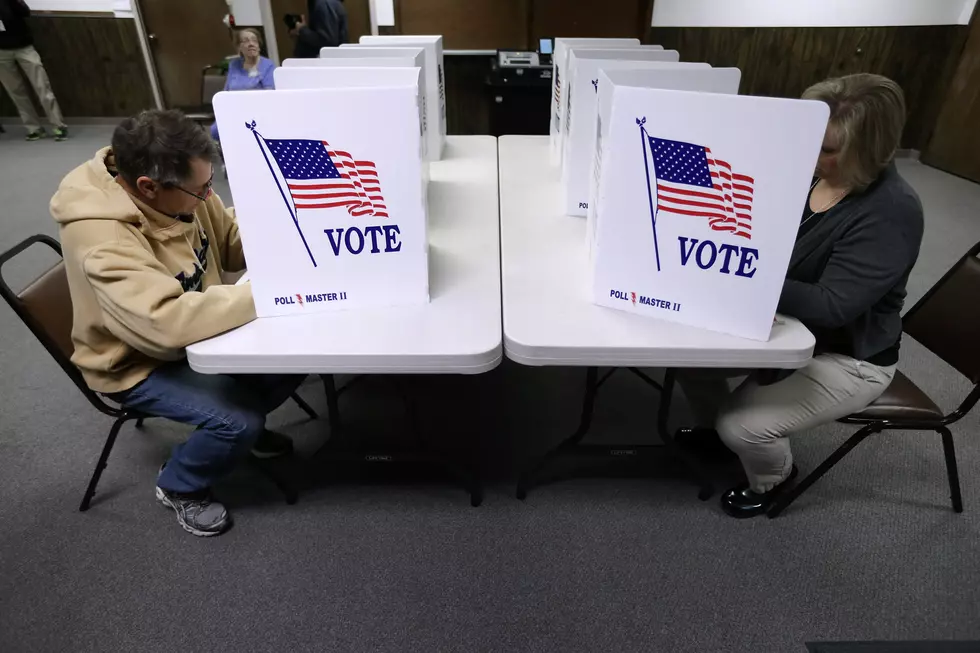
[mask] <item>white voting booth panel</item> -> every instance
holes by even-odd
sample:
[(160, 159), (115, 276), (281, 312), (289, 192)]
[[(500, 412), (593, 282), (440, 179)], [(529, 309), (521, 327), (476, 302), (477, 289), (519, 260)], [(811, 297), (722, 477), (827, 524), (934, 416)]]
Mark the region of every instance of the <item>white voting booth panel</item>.
[[(426, 59), (425, 80), (426, 95), (430, 105), (429, 123), (434, 132), (441, 135), (440, 147), (444, 147), (445, 138), (447, 134), (446, 101), (444, 70), (443, 37), (439, 35), (366, 35), (359, 38), (359, 46), (384, 47), (402, 46), (424, 47)], [(441, 159), (441, 150), (436, 150), (433, 159)], [(346, 44), (340, 47), (358, 47), (353, 44)]]
[(421, 78), (421, 69), (416, 67), (397, 67), (383, 68), (304, 66), (291, 66), (276, 67), (274, 74), (276, 88), (282, 90), (298, 90), (332, 88), (343, 88), (414, 85), (418, 92), (419, 128), (422, 135), (422, 154), (424, 159), (429, 160), (426, 138), (426, 125), (423, 114), (424, 101), (420, 86)]
[(422, 110), (425, 118), (426, 148), (432, 160), (438, 160), (442, 155), (442, 149), (445, 138), (445, 130), (440, 126), (439, 107), (440, 97), (432, 93), (427, 82), (432, 65), (424, 47), (388, 44), (384, 47), (360, 47), (355, 44), (349, 44), (338, 48), (320, 48), (320, 59), (355, 59), (375, 57), (382, 59), (410, 52), (416, 60), (416, 66), (422, 70)]
[(829, 108), (822, 102), (663, 90), (614, 85), (609, 124), (603, 142), (592, 261), (592, 291), (596, 304), (757, 340), (768, 340), (811, 179), (828, 120)]
[(422, 168), (415, 87), (388, 87), (308, 90), (278, 90), (268, 93), (222, 92), (215, 96), (214, 109), (222, 134), (222, 146), (250, 275), (257, 315), (291, 315), (305, 312), (427, 302), (428, 282), (426, 216), (421, 182)]
[(599, 74), (598, 95), (598, 121), (594, 135), (595, 154), (590, 163), (594, 168), (591, 172), (587, 235), (590, 258), (595, 236), (596, 201), (601, 168), (603, 139), (608, 135), (614, 86), (632, 86), (670, 90), (694, 91), (710, 93), (737, 94), (740, 85), (741, 71), (736, 68), (711, 68), (704, 64), (663, 64), (655, 69), (600, 70)]
[(335, 67), (372, 67), (376, 68), (399, 67), (419, 67), (416, 58), (387, 56), (383, 57), (347, 58), (341, 59), (337, 58), (323, 59), (291, 58), (287, 59), (282, 62), (283, 67), (310, 68), (320, 67), (324, 68)]
[[(569, 131), (571, 100), (576, 83), (577, 69), (584, 64), (583, 59), (645, 61), (671, 63), (679, 62), (679, 52), (672, 50), (667, 51), (658, 46), (639, 46), (599, 48), (589, 47), (580, 48), (576, 47), (568, 48), (566, 54), (566, 78), (564, 84), (567, 91), (562, 95), (560, 146), (558, 164), (564, 165), (565, 146)], [(591, 79), (597, 81), (594, 75)]]
[[(425, 48), (418, 46), (388, 44), (384, 47), (325, 47), (320, 49), (320, 59), (332, 61), (341, 60), (356, 60), (376, 58), (379, 62), (388, 60), (393, 57), (409, 56), (413, 58), (413, 66), (421, 69), (422, 80), (428, 80), (430, 63)], [(428, 158), (437, 161), (441, 156), (444, 139), (444, 130), (440, 131), (437, 114), (440, 98), (431, 91), (427, 83), (423, 83), (421, 96), (423, 105), (424, 127), (426, 133)]]
[(641, 46), (638, 38), (566, 38), (554, 38), (552, 82), (553, 86), (551, 105), (551, 116), (549, 132), (549, 142), (551, 154), (550, 159), (553, 164), (557, 164), (561, 153), (560, 146), (563, 105), (561, 101), (565, 79), (565, 70), (568, 48), (572, 46), (584, 48), (592, 47), (599, 48)]
[[(594, 167), (594, 157), (597, 130), (599, 74), (603, 69), (656, 69), (664, 67), (686, 69), (708, 69), (710, 65), (702, 63), (678, 63), (675, 57), (677, 51), (644, 52), (644, 59), (621, 58), (580, 58), (571, 53), (569, 69), (570, 79), (567, 88), (568, 106), (562, 139), (561, 176), (563, 191), (563, 211), (569, 215), (586, 217), (589, 207), (590, 181)], [(658, 59), (654, 55), (664, 57)]]

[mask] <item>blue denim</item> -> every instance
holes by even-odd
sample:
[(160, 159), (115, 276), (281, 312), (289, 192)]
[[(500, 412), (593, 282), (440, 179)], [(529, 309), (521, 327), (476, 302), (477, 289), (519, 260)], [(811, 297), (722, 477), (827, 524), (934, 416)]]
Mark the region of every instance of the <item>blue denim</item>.
[(303, 380), (303, 375), (206, 375), (193, 371), (184, 360), (165, 364), (152, 372), (148, 378), (129, 390), (108, 395), (124, 407), (197, 427), (188, 440), (174, 448), (172, 455), (158, 480), (158, 486), (171, 492), (188, 493), (208, 488), (246, 454), (265, 428), (266, 415), (284, 402), (296, 389)]

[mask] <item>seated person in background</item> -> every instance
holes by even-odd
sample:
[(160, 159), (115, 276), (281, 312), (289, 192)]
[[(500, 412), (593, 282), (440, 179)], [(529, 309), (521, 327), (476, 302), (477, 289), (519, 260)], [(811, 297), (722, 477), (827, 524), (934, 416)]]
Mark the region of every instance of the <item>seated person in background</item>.
[[(270, 59), (260, 56), (261, 44), (261, 37), (257, 30), (250, 28), (245, 28), (238, 31), (236, 38), (239, 53), (239, 57), (230, 60), (224, 91), (252, 90), (267, 90), (274, 89), (274, 77), (273, 72), (276, 66)], [(212, 138), (219, 140), (217, 125), (213, 124), (210, 129)]]
[(73, 359), (89, 387), (130, 409), (197, 426), (186, 442), (177, 446), (157, 477), (156, 497), (162, 504), (175, 510), (181, 527), (198, 536), (218, 535), (232, 525), (227, 511), (209, 495), (212, 484), (250, 450), (256, 456), (271, 457), (291, 452), (293, 443), (287, 437), (265, 430), (266, 414), (281, 404), (298, 386), (303, 377), (262, 375), (202, 375), (191, 370), (185, 358), (185, 346), (252, 321), (255, 311), (249, 285), (222, 285), (222, 272), (243, 270), (245, 262), (238, 226), (233, 215), (212, 191), (212, 142), (205, 130), (177, 111), (150, 111), (125, 120), (115, 130), (111, 144), (65, 177), (51, 202), (51, 213), (58, 223), (73, 306)]
[(290, 33), (296, 40), (294, 58), (318, 58), (322, 47), (336, 47), (349, 41), (347, 21), (347, 14), (342, 0), (308, 0), (308, 8), (309, 23), (307, 24), (304, 17), (290, 26)]
[(863, 409), (881, 395), (894, 377), (902, 331), (901, 316), (909, 273), (916, 261), (923, 233), (923, 211), (917, 195), (899, 174), (893, 160), (905, 123), (905, 104), (901, 88), (889, 78), (861, 73), (818, 83), (805, 91), (803, 98), (824, 101), (830, 108), (830, 117), (777, 310), (798, 319), (816, 335), (814, 358), (807, 366), (767, 385), (762, 374), (752, 374), (732, 393), (725, 378), (747, 374), (689, 371), (677, 377), (701, 426), (714, 426), (721, 439), (740, 458), (749, 482), (722, 495), (722, 507), (733, 517), (749, 517), (765, 512), (781, 485), (797, 474), (787, 436), (827, 423)]

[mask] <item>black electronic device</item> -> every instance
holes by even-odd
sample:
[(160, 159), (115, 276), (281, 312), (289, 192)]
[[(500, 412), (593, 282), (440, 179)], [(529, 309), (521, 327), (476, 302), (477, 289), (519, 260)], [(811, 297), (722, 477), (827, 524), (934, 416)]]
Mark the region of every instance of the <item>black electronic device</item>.
[(516, 134), (547, 134), (550, 117), (550, 102), (552, 86), (552, 67), (549, 54), (537, 52), (513, 50), (499, 50), (493, 60), (487, 80), (491, 135)]

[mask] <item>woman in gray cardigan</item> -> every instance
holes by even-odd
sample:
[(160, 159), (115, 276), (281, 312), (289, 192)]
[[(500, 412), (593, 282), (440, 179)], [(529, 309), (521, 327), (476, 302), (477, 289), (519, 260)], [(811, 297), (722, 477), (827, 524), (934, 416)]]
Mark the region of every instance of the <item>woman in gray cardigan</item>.
[(777, 492), (797, 474), (787, 437), (863, 409), (882, 394), (894, 376), (902, 333), (901, 316), (908, 276), (917, 258), (923, 232), (923, 212), (917, 195), (898, 173), (893, 160), (905, 123), (905, 102), (899, 85), (879, 75), (860, 74), (819, 82), (804, 93), (803, 98), (824, 101), (831, 108), (829, 121), (777, 310), (802, 321), (816, 336), (816, 348), (810, 364), (769, 384), (762, 374), (752, 374), (732, 393), (724, 374), (689, 372), (678, 379), (701, 425), (714, 426), (725, 445), (739, 456), (749, 481), (722, 494), (722, 508), (733, 517), (751, 517), (765, 512)]

